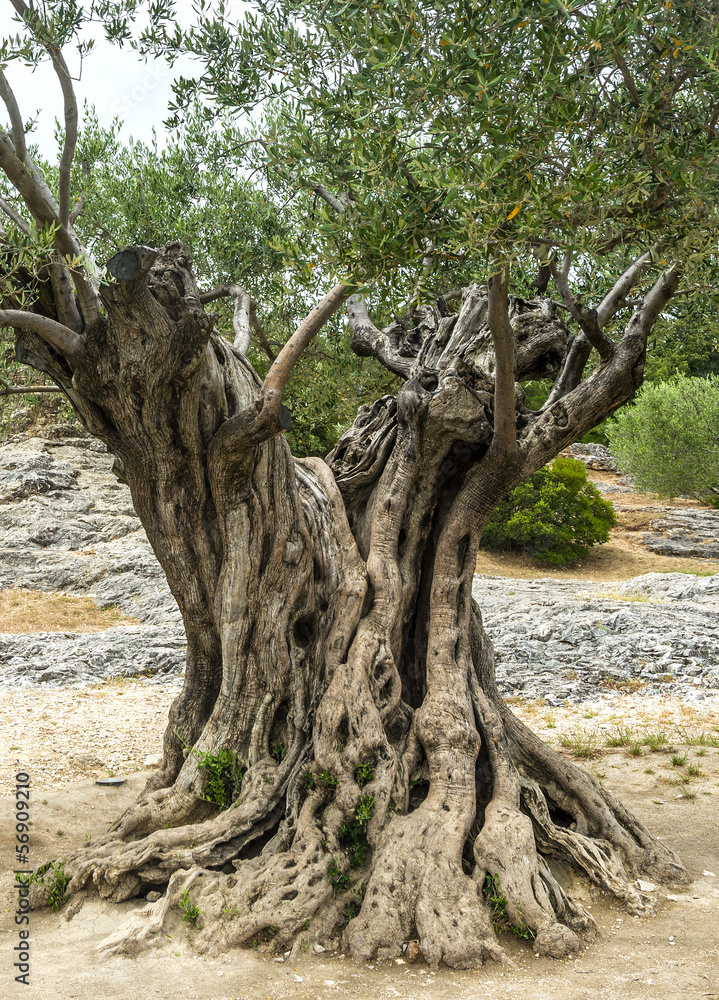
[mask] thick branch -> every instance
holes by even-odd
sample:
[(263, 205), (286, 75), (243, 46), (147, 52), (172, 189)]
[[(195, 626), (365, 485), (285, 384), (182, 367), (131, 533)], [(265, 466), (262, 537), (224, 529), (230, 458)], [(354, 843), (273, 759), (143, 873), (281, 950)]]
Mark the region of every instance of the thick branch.
[(25, 134), (23, 120), (13, 91), (4, 73), (0, 67), (0, 96), (5, 104), (11, 123), (12, 137), (15, 154), (21, 162), (25, 161), (27, 150), (25, 140)]
[(71, 170), (78, 134), (78, 111), (77, 102), (69, 70), (59, 47), (45, 37), (37, 13), (26, 5), (23, 0), (11, 0), (13, 7), (28, 25), (37, 39), (48, 52), (63, 93), (65, 133), (62, 153), (59, 168), (59, 217), (61, 225), (68, 227), (70, 212), (70, 190)]
[(603, 299), (597, 309), (597, 317), (599, 326), (603, 328), (607, 321), (622, 307), (626, 295), (639, 279), (644, 268), (651, 260), (652, 256), (658, 249), (658, 243), (633, 262), (620, 277)]
[(360, 356), (374, 356), (387, 368), (394, 373), (405, 378), (409, 378), (413, 364), (413, 359), (402, 358), (391, 346), (388, 339), (372, 322), (368, 313), (365, 298), (360, 295), (353, 295), (349, 298), (347, 309), (348, 320), (351, 330), (351, 349)]
[(516, 447), (515, 386), (516, 358), (516, 346), (514, 334), (510, 324), (508, 309), (508, 293), (509, 271), (508, 265), (502, 264), (499, 271), (488, 279), (488, 323), (494, 346), (496, 361), (494, 396), (494, 433), (492, 447), (507, 453), (513, 452)]
[(231, 292), (234, 302), (233, 327), (235, 335), (234, 342), (234, 347), (246, 356), (250, 341), (250, 294), (238, 285), (232, 285)]
[(552, 275), (566, 305), (570, 313), (580, 326), (591, 345), (596, 348), (603, 361), (609, 360), (614, 350), (614, 344), (610, 337), (603, 332), (598, 317), (598, 311), (594, 309), (588, 309), (576, 299), (570, 288), (567, 276), (563, 268), (558, 270), (554, 264), (550, 264)]
[(69, 328), (47, 317), (21, 310), (0, 310), (0, 327), (11, 327), (31, 331), (39, 335), (56, 350), (70, 360), (78, 355), (82, 347), (82, 338)]

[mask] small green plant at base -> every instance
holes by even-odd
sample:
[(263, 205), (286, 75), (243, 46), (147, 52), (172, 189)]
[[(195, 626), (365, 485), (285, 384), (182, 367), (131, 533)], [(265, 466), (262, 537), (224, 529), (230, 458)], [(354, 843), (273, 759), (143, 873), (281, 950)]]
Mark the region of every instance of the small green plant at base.
[(689, 764), (686, 769), (688, 775), (694, 777), (698, 776), (702, 774), (702, 769), (700, 766), (693, 764)]
[(701, 757), (705, 756), (707, 752), (706, 750), (707, 749), (702, 747), (696, 751), (697, 755)]
[(305, 772), (303, 776), (306, 785), (308, 789), (313, 790), (316, 788), (316, 781), (314, 775), (310, 772)]
[(345, 926), (358, 914), (361, 908), (365, 893), (365, 884), (362, 882), (353, 890), (352, 897), (345, 906), (344, 915)]
[(65, 892), (70, 880), (65, 871), (65, 859), (61, 858), (57, 863), (53, 861), (40, 866), (37, 871), (26, 879), (21, 875), (15, 875), (16, 882), (23, 885), (46, 885), (46, 878), (53, 877), (46, 895), (46, 903), (54, 914), (65, 904), (67, 898)]
[(350, 881), (349, 876), (341, 871), (338, 865), (336, 858), (333, 858), (329, 866), (328, 871), (329, 878), (335, 895), (340, 895), (348, 888)]
[(636, 742), (631, 744), (627, 747), (627, 751), (628, 755), (637, 757), (643, 755), (642, 745)]
[(327, 770), (323, 770), (320, 775), (320, 780), (324, 786), (324, 787), (329, 788), (336, 787), (339, 782), (337, 777)]
[(686, 763), (688, 758), (688, 754), (686, 752), (683, 756), (676, 754), (672, 755), (671, 760), (671, 764), (676, 767), (683, 767)]
[(366, 762), (359, 765), (355, 773), (355, 778), (357, 782), (361, 787), (372, 781), (374, 777), (374, 773), (372, 765), (370, 762)]
[[(507, 930), (514, 934), (518, 939), (533, 940), (536, 936), (535, 932), (524, 923), (516, 925), (511, 922), (507, 913), (507, 906), (508, 900), (501, 890), (498, 875), (486, 875), (482, 888), (482, 892), (490, 907), (493, 924), (497, 932)], [(521, 908), (517, 906), (517, 908), (521, 914)]]
[(272, 757), (279, 765), (286, 755), (286, 749), (284, 741), (280, 740), (272, 744), (270, 752)]
[(338, 834), (339, 842), (348, 844), (347, 853), (351, 867), (355, 868), (362, 867), (365, 862), (369, 847), (366, 837), (367, 826), (375, 808), (374, 798), (368, 795), (363, 795), (360, 799), (351, 822), (343, 824)]
[(706, 746), (719, 747), (719, 737), (713, 733), (705, 731), (698, 733), (689, 733), (685, 731), (681, 734), (683, 742), (690, 746)]
[(199, 798), (225, 809), (229, 808), (239, 795), (244, 773), (243, 765), (236, 753), (230, 749), (220, 748), (216, 754), (204, 753), (193, 748), (192, 752), (198, 761), (198, 768), (206, 773), (205, 793)]
[(195, 927), (199, 917), (202, 915), (202, 910), (190, 901), (189, 896), (189, 890), (185, 890), (178, 905), (183, 915), (182, 920), (190, 923)]
[(696, 799), (697, 794), (695, 791), (691, 791), (685, 790), (683, 794), (684, 799), (692, 801)]

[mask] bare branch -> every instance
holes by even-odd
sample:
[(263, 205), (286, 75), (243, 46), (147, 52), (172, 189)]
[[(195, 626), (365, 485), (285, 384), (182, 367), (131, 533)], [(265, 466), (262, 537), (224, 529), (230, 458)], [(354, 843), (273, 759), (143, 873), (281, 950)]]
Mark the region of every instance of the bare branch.
[(659, 249), (659, 243), (655, 245), (635, 260), (619, 278), (601, 302), (597, 309), (597, 316), (600, 327), (604, 327), (607, 321), (622, 307), (625, 296), (639, 279), (644, 268), (651, 260), (652, 256)]
[(15, 394), (57, 393), (63, 391), (60, 387), (53, 385), (33, 385), (23, 386), (13, 385), (4, 378), (0, 377), (0, 397), (4, 397)]
[(246, 356), (250, 341), (250, 303), (251, 297), (247, 291), (238, 285), (234, 285), (230, 288), (234, 303), (233, 326), (235, 335), (234, 342), (234, 347)]
[(396, 374), (406, 378), (410, 376), (414, 361), (410, 359), (401, 357), (392, 347), (388, 339), (372, 322), (369, 316), (365, 299), (360, 295), (352, 295), (348, 301), (347, 311), (349, 324), (351, 329), (351, 349), (360, 356), (374, 356), (387, 368)]
[(494, 346), (496, 360), (494, 394), (494, 429), (492, 448), (509, 454), (516, 450), (515, 380), (516, 360), (516, 342), (509, 318), (508, 286), (509, 282), (509, 265), (501, 263), (498, 271), (488, 279), (488, 308), (487, 319)]
[(290, 373), (303, 351), (327, 321), (347, 300), (351, 293), (351, 289), (343, 283), (338, 283), (310, 313), (297, 329), (284, 346), (270, 368), (263, 384), (261, 396), (266, 400), (264, 406), (278, 410), (281, 395)]
[(260, 344), (270, 360), (274, 362), (276, 355), (272, 349), (257, 315), (257, 303), (253, 296), (250, 300), (250, 322)]
[(573, 340), (569, 348), (561, 371), (556, 379), (549, 396), (541, 410), (549, 408), (556, 402), (579, 385), (581, 381), (592, 350), (592, 345), (582, 331)]
[(0, 327), (10, 327), (27, 330), (38, 334), (50, 345), (69, 360), (76, 358), (82, 349), (83, 341), (81, 337), (69, 328), (45, 316), (21, 310), (0, 310)]
[(30, 227), (18, 212), (8, 202), (1, 198), (0, 199), (0, 210), (4, 212), (25, 234), (29, 236), (31, 231)]
[(13, 145), (15, 154), (21, 162), (25, 161), (27, 151), (25, 137), (24, 123), (13, 91), (2, 69), (0, 67), (0, 96), (5, 104), (11, 123)]
[(615, 51), (615, 57), (617, 65), (621, 73), (633, 104), (637, 106), (641, 106), (641, 99), (634, 80), (621, 52), (617, 48)]
[[(257, 314), (257, 302), (255, 298), (251, 296), (249, 310), (249, 320), (260, 344), (271, 361), (275, 360), (276, 356), (265, 334)], [(207, 304), (220, 298), (232, 296), (232, 289), (240, 286), (228, 284), (216, 287), (215, 289), (200, 293), (199, 298), (200, 303)]]
[(675, 264), (662, 273), (644, 298), (644, 302), (631, 319), (624, 337), (631, 336), (636, 319), (640, 327), (645, 343), (651, 329), (661, 312), (676, 292), (682, 273), (681, 265)]
[(65, 227), (69, 226), (70, 206), (70, 191), (71, 169), (78, 136), (78, 107), (71, 76), (60, 47), (45, 37), (38, 14), (22, 0), (9, 0), (16, 11), (30, 27), (38, 41), (42, 44), (49, 55), (63, 94), (65, 134), (62, 153), (59, 166), (59, 221)]
[(550, 266), (553, 277), (571, 316), (577, 321), (586, 337), (592, 346), (596, 348), (601, 358), (605, 361), (610, 358), (614, 350), (614, 343), (602, 330), (598, 317), (597, 310), (587, 308), (577, 300), (572, 292), (563, 267), (559, 271), (552, 262)]
[(340, 214), (344, 213), (346, 205), (343, 201), (331, 192), (321, 183), (304, 181), (306, 187), (313, 191), (329, 205), (333, 209)]
[[(78, 198), (75, 206), (70, 213), (69, 220), (71, 227), (75, 222), (80, 216), (85, 206), (85, 191), (83, 191)], [(82, 165), (83, 183), (86, 188), (89, 183), (91, 174), (89, 162), (83, 158)]]

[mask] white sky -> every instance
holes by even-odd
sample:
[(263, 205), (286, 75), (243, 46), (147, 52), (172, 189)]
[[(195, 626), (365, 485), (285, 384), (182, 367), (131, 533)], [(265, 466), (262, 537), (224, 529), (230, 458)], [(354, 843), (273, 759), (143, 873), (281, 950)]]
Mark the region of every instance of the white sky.
[[(85, 100), (94, 105), (101, 125), (108, 125), (117, 115), (124, 123), (123, 140), (130, 136), (147, 141), (152, 140), (152, 128), (156, 128), (159, 145), (165, 145), (165, 134), (162, 122), (168, 115), (168, 105), (172, 97), (171, 82), (178, 75), (196, 75), (198, 64), (185, 57), (178, 60), (171, 69), (163, 60), (142, 61), (127, 45), (122, 49), (104, 42), (102, 34), (98, 32), (94, 49), (83, 59), (80, 79), (75, 79), (75, 89), (81, 109)], [(6, 76), (15, 93), (25, 122), (39, 114), (36, 128), (30, 138), (48, 159), (57, 159), (58, 151), (54, 139), (55, 119), (62, 119), (62, 102), (56, 76), (48, 62), (32, 70), (15, 61), (7, 65)], [(18, 26), (13, 21), (13, 12), (8, 0), (0, 0), (0, 37), (17, 34)], [(77, 76), (80, 70), (80, 60), (76, 51), (69, 47), (63, 51), (73, 76)], [(192, 16), (192, 0), (178, 0), (177, 6), (182, 21), (188, 24)], [(0, 103), (0, 123), (5, 123), (5, 108)], [(237, 2), (234, 6), (240, 8), (248, 6)]]

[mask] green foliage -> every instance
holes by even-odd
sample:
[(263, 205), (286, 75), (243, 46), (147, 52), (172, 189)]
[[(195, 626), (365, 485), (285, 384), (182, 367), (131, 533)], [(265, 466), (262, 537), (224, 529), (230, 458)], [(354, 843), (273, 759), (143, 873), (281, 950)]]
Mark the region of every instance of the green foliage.
[(46, 895), (46, 902), (53, 913), (58, 911), (66, 901), (66, 889), (70, 881), (65, 872), (65, 859), (61, 858), (58, 862), (52, 861), (41, 866), (33, 874), (26, 878), (19, 874), (15, 876), (16, 882), (25, 885), (39, 884), (45, 886), (47, 877), (52, 876), (52, 880)]
[(363, 762), (357, 768), (355, 774), (355, 778), (357, 782), (361, 787), (373, 780), (374, 776), (374, 771), (371, 762)]
[[(514, 934), (518, 939), (533, 940), (536, 936), (535, 932), (523, 922), (518, 925), (512, 923), (507, 913), (507, 906), (508, 900), (501, 890), (498, 875), (486, 875), (482, 888), (482, 892), (490, 907), (492, 918), (492, 922), (497, 932), (508, 931)], [(521, 908), (517, 904), (517, 908), (521, 913)]]
[(375, 808), (375, 799), (368, 795), (363, 795), (360, 799), (351, 822), (343, 824), (338, 835), (340, 842), (348, 845), (346, 851), (352, 868), (358, 868), (364, 865), (369, 848), (366, 835), (367, 827)]
[(281, 763), (285, 756), (287, 751), (284, 741), (278, 741), (273, 743), (270, 749), (271, 756), (278, 764)]
[(335, 895), (340, 895), (348, 888), (350, 880), (349, 876), (341, 871), (336, 858), (333, 858), (328, 868), (328, 874)]
[(202, 910), (190, 901), (189, 896), (189, 890), (185, 890), (178, 905), (183, 914), (182, 920), (190, 923), (195, 926), (198, 919), (202, 914)]
[(344, 912), (345, 925), (359, 913), (365, 895), (366, 887), (363, 881), (353, 889), (352, 897), (346, 904)]
[(218, 806), (222, 809), (227, 809), (235, 802), (240, 792), (244, 771), (243, 763), (232, 749), (220, 748), (216, 754), (204, 753), (196, 749), (191, 750), (198, 761), (198, 768), (205, 772), (205, 791), (201, 798), (206, 801)]
[(323, 770), (320, 775), (320, 780), (324, 787), (328, 788), (332, 788), (337, 786), (339, 782), (337, 777), (327, 770)]
[(609, 431), (612, 451), (620, 468), (634, 476), (638, 487), (654, 491), (663, 496), (690, 494), (705, 496), (719, 494), (719, 376), (713, 375), (706, 378), (679, 376), (668, 382), (646, 384), (640, 391), (634, 405), (621, 411), (612, 422)]
[(590, 546), (608, 541), (610, 528), (617, 524), (611, 504), (603, 500), (595, 486), (587, 478), (586, 470), (582, 463), (573, 459), (557, 458), (551, 467), (541, 469), (513, 490), (496, 508), (486, 526), (481, 544), (487, 551), (504, 550), (526, 553), (537, 562), (561, 566), (586, 557)]

